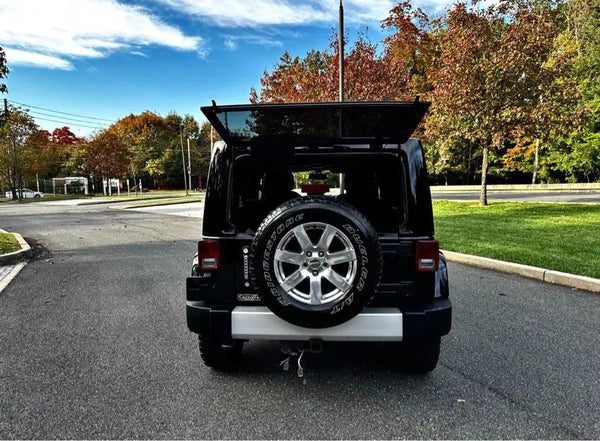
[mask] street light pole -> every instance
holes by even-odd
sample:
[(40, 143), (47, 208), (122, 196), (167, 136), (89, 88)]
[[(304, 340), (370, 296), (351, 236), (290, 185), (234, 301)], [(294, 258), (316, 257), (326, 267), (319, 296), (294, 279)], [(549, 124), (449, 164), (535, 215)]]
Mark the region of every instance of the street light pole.
[(191, 168), (191, 164), (190, 145), (190, 140), (188, 135), (187, 140), (188, 160), (188, 170), (187, 168), (189, 182), (188, 183), (188, 188), (191, 192), (192, 186)]
[(180, 135), (181, 151), (182, 157), (183, 175), (184, 185), (186, 193), (188, 196), (187, 180), (185, 162), (184, 148), (183, 141), (183, 130), (184, 124), (182, 121), (180, 128)]
[(339, 101), (342, 102), (344, 101), (344, 14), (342, 0), (340, 0), (339, 9)]
[[(339, 101), (344, 102), (344, 13), (342, 0), (340, 0), (339, 7), (339, 44), (338, 48), (339, 56)], [(340, 194), (344, 194), (345, 190), (345, 174), (340, 172), (339, 178)], [(340, 107), (339, 114), (339, 135), (341, 140), (343, 134), (343, 121), (342, 110)]]

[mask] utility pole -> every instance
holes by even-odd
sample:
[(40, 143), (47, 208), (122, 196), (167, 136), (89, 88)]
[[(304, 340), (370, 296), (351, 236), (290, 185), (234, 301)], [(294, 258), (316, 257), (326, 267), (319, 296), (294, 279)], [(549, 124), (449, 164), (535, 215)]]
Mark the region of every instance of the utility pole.
[(191, 165), (190, 146), (190, 140), (188, 135), (187, 139), (188, 159), (188, 170), (187, 168), (189, 183), (188, 188), (191, 192), (192, 186), (191, 169)]
[(340, 0), (339, 9), (339, 101), (342, 102), (344, 101), (344, 14), (342, 0)]
[(182, 121), (180, 128), (180, 138), (181, 146), (182, 160), (183, 172), (184, 184), (186, 195), (188, 195), (187, 180), (186, 172), (185, 159), (184, 151), (183, 138), (183, 132), (184, 124)]
[[(339, 7), (339, 45), (338, 49), (339, 55), (339, 101), (344, 103), (344, 13), (342, 0), (340, 0)], [(345, 177), (344, 173), (340, 173), (339, 178), (340, 194), (344, 194), (345, 188)], [(343, 119), (342, 110), (340, 107), (339, 116), (339, 137), (342, 138), (343, 134)]]

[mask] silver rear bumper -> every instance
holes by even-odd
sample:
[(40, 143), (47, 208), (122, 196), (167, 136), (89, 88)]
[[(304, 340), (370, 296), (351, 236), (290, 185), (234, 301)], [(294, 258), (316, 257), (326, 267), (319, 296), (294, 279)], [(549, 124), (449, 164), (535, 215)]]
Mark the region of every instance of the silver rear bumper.
[(231, 331), (233, 339), (297, 340), (320, 339), (326, 341), (401, 341), (403, 336), (403, 315), (398, 308), (365, 308), (363, 312), (345, 323), (333, 327), (316, 329), (300, 327), (286, 322), (274, 314), (267, 307), (251, 306), (236, 306), (231, 313)]

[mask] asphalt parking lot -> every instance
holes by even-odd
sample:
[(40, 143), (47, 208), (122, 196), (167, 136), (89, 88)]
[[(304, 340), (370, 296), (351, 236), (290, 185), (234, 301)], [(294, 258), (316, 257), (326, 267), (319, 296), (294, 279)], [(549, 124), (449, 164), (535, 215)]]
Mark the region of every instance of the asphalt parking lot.
[(449, 268), (454, 311), (453, 331), (443, 340), (440, 366), (431, 374), (417, 378), (396, 371), (393, 346), (381, 344), (330, 344), (323, 353), (306, 356), (304, 378), (298, 378), (296, 370), (283, 371), (277, 342), (251, 342), (245, 346), (245, 360), (234, 373), (218, 373), (202, 366), (194, 337), (185, 327), (184, 284), (200, 231), (199, 218), (112, 209), (107, 206), (26, 206), (0, 207), (4, 229), (18, 231), (35, 245), (37, 256), (0, 295), (0, 438), (223, 438), (366, 439), (397, 438), (554, 438), (600, 438), (600, 379), (600, 334), (596, 323), (600, 310), (600, 296), (518, 277), (451, 263)]

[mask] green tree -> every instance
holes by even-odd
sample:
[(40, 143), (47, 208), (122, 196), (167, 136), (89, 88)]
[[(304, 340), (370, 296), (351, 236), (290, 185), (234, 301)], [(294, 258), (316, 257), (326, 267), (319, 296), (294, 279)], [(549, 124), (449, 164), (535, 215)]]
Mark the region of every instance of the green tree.
[(554, 143), (555, 147), (550, 153), (549, 162), (552, 167), (565, 173), (568, 180), (573, 181), (582, 180), (590, 182), (600, 181), (600, 159), (598, 155), (598, 140), (600, 136), (600, 73), (600, 0), (568, 0), (561, 10), (560, 18), (566, 23), (562, 38), (574, 46), (577, 52), (573, 76), (566, 79), (575, 81), (581, 94), (581, 98), (577, 100), (579, 117), (577, 127), (572, 133), (559, 139)]
[(2, 178), (12, 191), (13, 199), (22, 199), (21, 190), (23, 186), (23, 177), (24, 159), (27, 155), (27, 151), (33, 147), (37, 139), (34, 135), (38, 134), (38, 128), (33, 119), (29, 114), (16, 107), (9, 106), (7, 114), (3, 115), (3, 124), (0, 128), (0, 173)]
[[(212, 143), (222, 139), (212, 127), (208, 121), (202, 123), (196, 143), (196, 149), (192, 151), (192, 157), (193, 169), (197, 171), (199, 182), (202, 181), (206, 182), (211, 157)], [(211, 132), (212, 134), (212, 142), (211, 141)]]
[(7, 77), (10, 72), (6, 62), (6, 58), (5, 53), (2, 47), (0, 45), (0, 93), (4, 93), (8, 92), (7, 86), (1, 81), (2, 79)]

